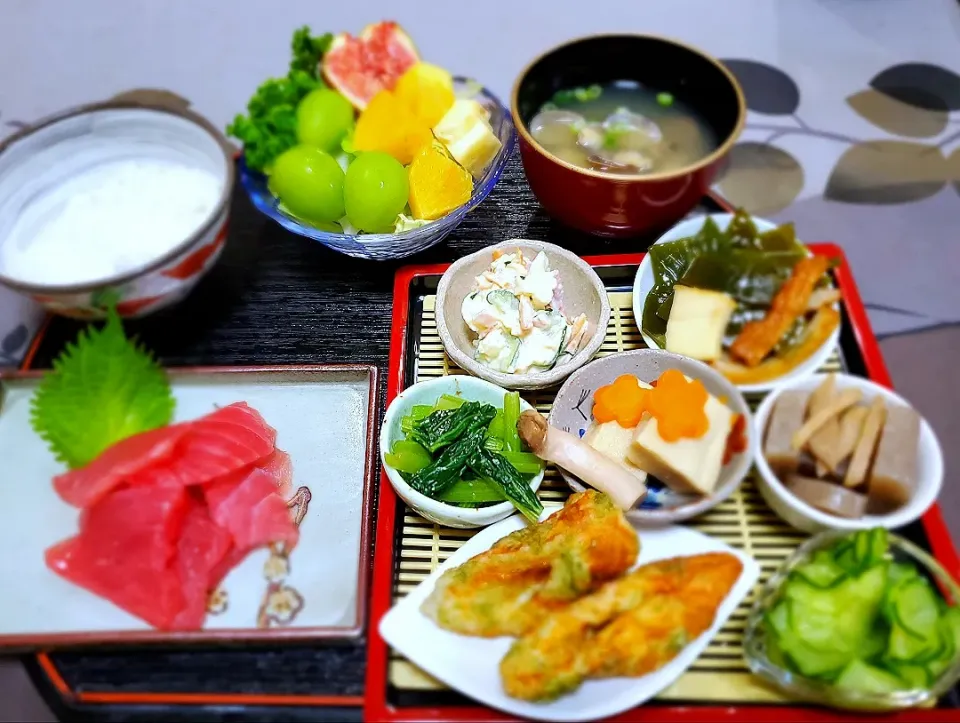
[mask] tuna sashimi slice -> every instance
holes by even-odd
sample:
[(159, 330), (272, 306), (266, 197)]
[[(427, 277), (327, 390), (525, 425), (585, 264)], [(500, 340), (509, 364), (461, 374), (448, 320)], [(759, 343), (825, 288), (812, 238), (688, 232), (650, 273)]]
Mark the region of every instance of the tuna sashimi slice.
[(169, 629), (186, 604), (180, 577), (175, 567), (177, 545), (188, 503), (188, 494), (182, 487), (132, 487), (116, 490), (102, 498), (82, 514), (80, 534), (47, 550), (45, 557), (49, 568), (71, 582), (109, 600), (119, 607), (160, 629)]
[(203, 486), (203, 495), (211, 509), (217, 508), (226, 498), (230, 496), (239, 485), (244, 482), (254, 468), (259, 468), (272, 477), (276, 483), (276, 489), (281, 496), (287, 496), (292, 486), (292, 466), (289, 455), (284, 451), (276, 449), (272, 454), (252, 467), (244, 468), (223, 476)]
[(273, 453), (276, 433), (257, 412), (244, 403), (240, 402), (224, 407), (189, 424), (189, 431), (178, 441), (175, 452), (164, 464), (144, 470), (138, 477), (137, 484), (161, 484), (170, 479), (178, 479), (181, 485), (204, 485), (218, 478), (259, 462)]
[(55, 490), (64, 501), (76, 507), (87, 507), (124, 482), (127, 478), (140, 472), (146, 468), (163, 462), (171, 456), (177, 444), (189, 430), (190, 424), (179, 424), (145, 432), (120, 441), (107, 449), (98, 457), (85, 467), (65, 473), (54, 478), (53, 482)]
[(172, 627), (180, 630), (201, 629), (206, 617), (209, 593), (220, 583), (219, 569), (232, 547), (231, 536), (211, 519), (205, 503), (198, 499), (191, 499), (185, 518), (177, 550), (176, 566), (184, 598), (184, 607), (173, 621)]
[(286, 503), (277, 491), (276, 478), (256, 467), (228, 494), (221, 499), (208, 502), (213, 520), (232, 535), (234, 547), (241, 552), (272, 543), (285, 543), (292, 548), (297, 542), (299, 534)]
[(290, 492), (292, 488), (293, 471), (292, 464), (290, 457), (287, 453), (279, 449), (275, 449), (272, 455), (265, 460), (260, 462), (258, 466), (273, 477), (277, 484), (277, 490), (281, 496), (287, 496)]

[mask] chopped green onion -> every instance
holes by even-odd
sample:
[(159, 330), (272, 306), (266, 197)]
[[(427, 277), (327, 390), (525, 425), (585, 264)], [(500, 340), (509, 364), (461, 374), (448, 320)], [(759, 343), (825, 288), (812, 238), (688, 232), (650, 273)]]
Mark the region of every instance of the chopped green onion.
[(668, 107), (672, 106), (674, 102), (674, 98), (672, 94), (665, 92), (659, 92), (656, 97), (658, 104), (664, 107)]

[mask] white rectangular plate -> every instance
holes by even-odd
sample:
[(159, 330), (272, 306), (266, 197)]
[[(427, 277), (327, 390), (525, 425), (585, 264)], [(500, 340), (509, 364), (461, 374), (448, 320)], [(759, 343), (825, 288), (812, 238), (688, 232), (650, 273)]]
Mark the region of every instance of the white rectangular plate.
[(258, 612), (269, 588), (263, 567), (270, 554), (265, 548), (254, 552), (230, 573), (220, 588), (226, 592), (227, 606), (220, 614), (208, 614), (204, 630), (173, 633), (158, 631), (113, 604), (55, 575), (44, 565), (44, 550), (77, 532), (78, 511), (58, 498), (50, 480), (64, 470), (29, 424), (30, 398), (38, 380), (35, 375), (15, 375), (0, 383), (0, 551), (0, 648), (79, 644), (332, 637), (357, 637), (362, 631), (366, 610), (366, 588), (376, 394), (376, 370), (373, 366), (328, 366), (196, 369), (170, 371), (176, 406), (175, 422), (191, 420), (232, 402), (246, 401), (277, 431), (277, 446), (290, 454), (293, 467), (293, 491), (306, 486), (312, 498), (300, 527), (300, 541), (289, 557), (290, 570), (282, 584), (300, 595), (304, 606), (285, 624), (258, 625)]
[[(761, 568), (752, 558), (718, 540), (683, 526), (639, 530), (641, 549), (636, 566), (667, 558), (725, 551), (736, 556), (743, 562), (743, 571), (729, 594), (719, 607), (712, 627), (690, 644), (666, 666), (646, 676), (587, 681), (575, 692), (550, 703), (537, 704), (511, 698), (503, 691), (499, 670), (500, 662), (511, 646), (514, 638), (502, 637), (490, 639), (465, 636), (444, 630), (420, 612), (420, 607), (443, 572), (490, 548), (498, 539), (525, 526), (524, 518), (517, 515), (485, 529), (470, 540), (385, 615), (378, 630), (387, 643), (428, 673), (458, 691), (484, 704), (518, 716), (547, 721), (581, 721), (605, 718), (644, 703), (676, 680), (697, 658), (756, 583)], [(560, 508), (545, 511), (545, 516)]]

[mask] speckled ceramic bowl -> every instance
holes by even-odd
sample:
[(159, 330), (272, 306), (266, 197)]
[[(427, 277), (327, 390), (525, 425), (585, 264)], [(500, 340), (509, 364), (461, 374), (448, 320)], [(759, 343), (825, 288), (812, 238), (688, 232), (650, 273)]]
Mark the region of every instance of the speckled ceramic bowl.
[[(697, 516), (718, 505), (731, 496), (749, 471), (757, 446), (749, 408), (742, 394), (719, 373), (703, 363), (661, 350), (642, 349), (605, 356), (583, 367), (570, 376), (557, 394), (549, 418), (551, 425), (583, 438), (592, 423), (593, 394), (600, 387), (610, 384), (623, 374), (631, 374), (648, 383), (656, 379), (666, 370), (677, 369), (687, 376), (701, 381), (709, 393), (726, 401), (731, 410), (745, 418), (744, 435), (746, 441), (745, 450), (737, 454), (723, 467), (714, 494), (704, 497), (677, 493), (653, 480), (648, 480), (648, 494), (638, 505), (627, 512), (627, 517), (639, 524), (654, 526), (671, 524)], [(561, 469), (561, 474), (575, 492), (586, 488), (579, 479)]]
[(101, 164), (130, 159), (162, 160), (212, 172), (220, 185), (219, 199), (200, 224), (167, 252), (138, 267), (119, 274), (76, 284), (44, 284), (6, 274), (0, 266), (0, 283), (33, 299), (53, 313), (84, 319), (102, 317), (106, 302), (115, 303), (121, 316), (132, 317), (149, 314), (183, 299), (216, 261), (224, 247), (235, 168), (226, 139), (211, 123), (184, 107), (127, 99), (93, 104), (72, 109), (38, 122), (0, 143), (0, 244), (4, 243), (12, 227), (33, 204), (73, 178)]
[[(593, 357), (600, 348), (605, 337), (610, 314), (608, 295), (602, 281), (590, 265), (571, 252), (549, 243), (520, 239), (513, 239), (486, 248), (458, 260), (441, 276), (436, 297), (436, 321), (439, 335), (447, 355), (461, 368), (483, 379), (508, 389), (525, 390), (544, 388), (557, 384)], [(472, 291), (475, 278), (490, 266), (494, 250), (511, 251), (518, 248), (534, 256), (542, 251), (546, 254), (550, 268), (559, 271), (563, 292), (564, 313), (571, 319), (582, 313), (586, 314), (589, 325), (582, 347), (572, 358), (547, 371), (513, 374), (495, 371), (474, 360), (474, 333), (468, 328), (461, 315), (463, 299)]]

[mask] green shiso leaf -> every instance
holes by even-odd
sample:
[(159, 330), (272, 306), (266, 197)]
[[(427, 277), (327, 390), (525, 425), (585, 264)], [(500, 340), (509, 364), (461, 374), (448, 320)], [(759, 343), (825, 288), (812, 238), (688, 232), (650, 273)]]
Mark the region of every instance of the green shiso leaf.
[(175, 402), (166, 374), (148, 351), (125, 335), (121, 321), (115, 309), (111, 309), (103, 328), (89, 327), (80, 333), (75, 343), (70, 343), (53, 364), (53, 370), (44, 376), (31, 400), (31, 421), (34, 431), (47, 442), (55, 457), (72, 469), (85, 466), (113, 444), (130, 436), (169, 424), (172, 419)]

